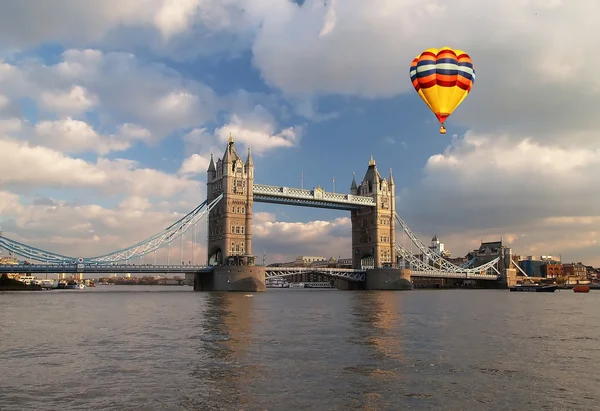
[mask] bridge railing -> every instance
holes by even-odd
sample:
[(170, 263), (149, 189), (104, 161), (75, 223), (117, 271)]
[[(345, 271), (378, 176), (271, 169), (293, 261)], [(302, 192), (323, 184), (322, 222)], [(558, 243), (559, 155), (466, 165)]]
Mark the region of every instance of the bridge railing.
[(259, 184), (253, 184), (253, 194), (262, 196), (288, 198), (309, 200), (339, 203), (345, 203), (368, 206), (376, 206), (375, 200), (371, 197), (339, 193), (327, 192), (319, 188), (311, 190), (305, 189), (293, 188), (282, 186), (275, 186)]

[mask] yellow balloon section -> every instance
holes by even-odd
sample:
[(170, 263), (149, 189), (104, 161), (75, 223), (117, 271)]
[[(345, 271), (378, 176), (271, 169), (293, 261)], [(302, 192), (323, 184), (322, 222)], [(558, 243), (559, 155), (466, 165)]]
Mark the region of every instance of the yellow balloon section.
[(426, 50), (414, 59), (410, 68), (410, 75), (413, 86), (418, 93), (438, 119), (442, 125), (440, 132), (445, 134), (444, 122), (467, 96), (471, 89), (475, 79), (475, 70), (471, 59), (468, 54), (461, 50), (454, 50), (448, 47), (438, 49), (431, 48)]

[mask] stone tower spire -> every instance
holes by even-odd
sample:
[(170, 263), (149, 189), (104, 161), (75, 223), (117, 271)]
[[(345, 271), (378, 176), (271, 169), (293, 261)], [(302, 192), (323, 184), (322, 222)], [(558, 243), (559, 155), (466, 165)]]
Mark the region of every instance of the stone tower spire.
[(351, 185), (350, 192), (353, 195), (357, 195), (358, 193), (358, 188), (355, 177), (355, 173), (353, 171), (353, 177)]
[(207, 171), (208, 176), (209, 180), (212, 180), (216, 178), (216, 170), (213, 157), (213, 153), (211, 151), (210, 156), (210, 160), (209, 165)]
[(246, 168), (254, 166), (251, 154), (251, 148), (249, 145), (248, 150), (248, 152), (245, 166)]

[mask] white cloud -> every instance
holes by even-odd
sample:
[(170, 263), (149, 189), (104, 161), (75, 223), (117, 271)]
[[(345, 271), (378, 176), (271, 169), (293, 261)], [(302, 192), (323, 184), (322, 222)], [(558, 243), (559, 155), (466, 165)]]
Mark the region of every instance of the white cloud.
[[(593, 107), (600, 91), (600, 81), (594, 77), (581, 86), (580, 79), (588, 77), (588, 67), (600, 64), (600, 56), (588, 54), (594, 46), (592, 33), (600, 34), (596, 19), (600, 4), (553, 2), (551, 8), (547, 3), (512, 0), (490, 5), (472, 0), (457, 0), (451, 7), (441, 0), (425, 2), (386, 0), (373, 1), (349, 0), (325, 7), (322, 2), (308, 0), (301, 8), (290, 2), (283, 9), (269, 13), (262, 24), (252, 47), (254, 63), (266, 81), (289, 95), (336, 94), (369, 97), (385, 97), (407, 92), (413, 96), (415, 105), (427, 113), (427, 108), (413, 90), (409, 78), (408, 67), (415, 56), (427, 48), (448, 45), (465, 50), (472, 56), (478, 75), (472, 93), (451, 118), (484, 131), (507, 131), (534, 133), (541, 139), (571, 128), (588, 129), (597, 127)], [(336, 15), (335, 28), (322, 37), (318, 35), (333, 9)], [(452, 30), (448, 31), (447, 21), (452, 21)]]
[(198, 154), (194, 154), (184, 160), (177, 174), (186, 175), (195, 175), (205, 173), (208, 168), (210, 157), (202, 156)]
[(194, 11), (201, 5), (201, 0), (166, 0), (154, 16), (154, 22), (156, 26), (161, 33), (164, 39), (168, 39), (175, 35), (186, 31), (189, 27)]
[[(600, 201), (595, 174), (600, 165), (600, 148), (543, 144), (525, 139), (516, 144), (509, 136), (495, 135), (484, 136), (469, 133), (462, 139), (458, 140), (442, 154), (431, 156), (424, 170), (424, 177), (413, 187), (403, 189), (399, 194), (398, 208), (408, 224), (430, 234), (447, 235), (446, 241), (460, 254), (466, 252), (465, 245), (472, 247), (483, 237), (489, 240), (502, 237), (509, 239), (518, 252), (524, 254), (563, 254), (566, 258), (575, 260), (588, 259), (598, 264), (600, 257), (596, 243), (600, 241), (600, 231), (596, 222), (600, 217), (597, 205)], [(596, 247), (596, 253), (590, 253), (590, 247)]]
[(5, 95), (0, 95), (0, 111), (1, 111), (8, 106), (9, 102), (9, 101), (8, 97), (4, 96)]
[(197, 126), (213, 118), (220, 106), (219, 100), (212, 89), (203, 84), (183, 78), (179, 73), (160, 64), (140, 62), (132, 53), (104, 53), (98, 50), (71, 50), (62, 53), (62, 61), (48, 66), (34, 60), (24, 60), (14, 64), (0, 63), (0, 89), (7, 98), (14, 99), (28, 97), (40, 102), (40, 108), (49, 113), (74, 116), (94, 108), (96, 113), (106, 122), (138, 124), (147, 129), (157, 138), (162, 138), (174, 131)]
[(262, 212), (255, 212), (253, 216), (253, 245), (255, 254), (260, 255), (265, 248), (270, 262), (276, 262), (291, 261), (298, 255), (322, 256), (327, 258), (332, 257), (349, 257), (351, 253), (351, 224), (349, 216), (337, 218), (332, 221), (284, 222), (276, 221), (275, 214)]
[(149, 142), (152, 137), (149, 131), (136, 125), (130, 124), (125, 124), (120, 127), (116, 135), (107, 136), (103, 136), (97, 133), (90, 125), (83, 121), (75, 120), (70, 117), (67, 117), (62, 119), (54, 121), (41, 121), (35, 125), (35, 136), (29, 140), (41, 143), (45, 146), (60, 150), (66, 153), (73, 153), (84, 152), (89, 150), (94, 151), (101, 155), (114, 151), (123, 151), (129, 148), (136, 141), (142, 141)]
[(244, 145), (252, 147), (254, 153), (261, 154), (269, 150), (282, 147), (295, 147), (299, 142), (303, 132), (303, 126), (294, 126), (281, 129), (277, 132), (277, 124), (272, 114), (267, 111), (262, 105), (257, 105), (249, 111), (232, 114), (228, 123), (223, 126), (216, 129), (215, 134), (221, 143), (226, 142), (229, 138), (230, 133), (234, 136), (235, 140), (240, 142)]
[(84, 88), (80, 86), (73, 86), (70, 90), (42, 91), (40, 95), (40, 101), (41, 105), (45, 110), (56, 113), (60, 115), (76, 115), (87, 111), (94, 107), (98, 102), (97, 96), (91, 94)]
[(94, 189), (100, 192), (115, 194), (122, 193), (135, 196), (170, 197), (182, 193), (202, 195), (203, 186), (195, 181), (182, 178), (153, 169), (140, 167), (135, 161), (120, 159), (112, 160), (99, 158), (95, 164), (79, 159), (66, 156), (60, 152), (44, 147), (32, 145), (14, 140), (0, 140), (0, 186), (11, 187), (15, 191), (21, 191), (38, 188), (87, 188)]
[(17, 132), (21, 130), (23, 126), (22, 120), (18, 118), (8, 118), (4, 119), (0, 118), (0, 135), (9, 135)]

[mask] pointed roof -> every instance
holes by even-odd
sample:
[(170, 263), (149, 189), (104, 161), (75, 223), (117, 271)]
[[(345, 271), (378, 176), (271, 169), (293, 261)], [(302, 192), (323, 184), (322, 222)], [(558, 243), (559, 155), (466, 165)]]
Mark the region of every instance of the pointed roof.
[(368, 181), (372, 183), (373, 184), (379, 184), (382, 180), (382, 178), (377, 169), (375, 160), (374, 159), (372, 155), (371, 155), (369, 163), (368, 169), (363, 179), (363, 182)]
[(210, 155), (210, 159), (209, 166), (207, 171), (210, 172), (216, 172), (216, 170), (213, 157), (213, 153), (211, 151)]
[(233, 138), (231, 133), (230, 131), (230, 135), (229, 139), (223, 158), (223, 162), (226, 163), (231, 163), (239, 159), (239, 156), (236, 151)]
[(392, 168), (390, 168), (389, 171), (389, 184), (391, 185), (395, 184), (394, 181), (392, 172)]
[(434, 235), (433, 239), (432, 237), (432, 242), (437, 242), (438, 240), (437, 235)]
[(252, 166), (253, 166), (253, 162), (251, 154), (251, 148), (249, 145), (248, 149), (248, 153), (247, 156), (246, 165), (247, 167)]

